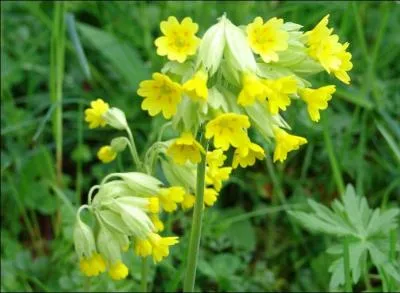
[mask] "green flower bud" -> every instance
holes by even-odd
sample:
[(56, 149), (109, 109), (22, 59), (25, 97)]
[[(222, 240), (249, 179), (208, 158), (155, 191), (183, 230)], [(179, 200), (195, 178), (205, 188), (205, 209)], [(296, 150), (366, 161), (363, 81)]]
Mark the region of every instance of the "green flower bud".
[(121, 248), (120, 244), (118, 240), (119, 236), (118, 233), (112, 231), (108, 229), (100, 222), (100, 227), (99, 232), (97, 238), (97, 246), (100, 253), (106, 260), (109, 265), (114, 263), (118, 260), (121, 260)]
[(215, 74), (219, 67), (223, 56), (226, 41), (225, 38), (225, 16), (223, 16), (218, 23), (210, 27), (205, 33), (202, 39), (200, 44), (197, 62), (196, 66), (197, 68), (202, 65), (204, 65), (209, 74), (210, 77)]
[(255, 126), (259, 132), (260, 132), (264, 139), (269, 140), (274, 137), (273, 129), (274, 125), (284, 128), (290, 128), (286, 122), (279, 114), (275, 115), (271, 115), (267, 108), (266, 103), (257, 102), (252, 105), (245, 107), (245, 110), (251, 121), (251, 125)]
[(228, 112), (228, 105), (224, 97), (221, 93), (216, 87), (212, 87), (209, 91), (208, 104), (212, 109), (217, 110), (221, 110), (224, 112)]
[(94, 253), (96, 252), (96, 248), (94, 235), (92, 229), (87, 225), (83, 222), (81, 220), (79, 216), (79, 211), (78, 211), (76, 220), (73, 232), (74, 243), (75, 249), (79, 257), (84, 257), (88, 258), (89, 257)]
[(225, 57), (228, 62), (229, 63), (238, 70), (243, 71), (248, 71), (255, 72), (257, 67), (255, 59), (251, 49), (248, 44), (246, 37), (245, 32), (238, 27), (231, 23), (228, 19), (223, 16), (225, 20), (225, 36), (227, 45), (225, 49)]
[(119, 200), (122, 198), (118, 198), (111, 203), (107, 207), (114, 212), (120, 215), (121, 218), (128, 230), (126, 234), (130, 236), (133, 236), (141, 238), (146, 238), (148, 234), (154, 230), (154, 226), (151, 220), (148, 215), (133, 202), (126, 200)]
[(128, 143), (128, 141), (126, 137), (118, 137), (113, 139), (112, 138), (111, 145), (110, 143), (112, 149), (116, 152), (120, 152), (124, 151)]
[(180, 132), (189, 131), (196, 132), (198, 125), (200, 125), (201, 119), (200, 115), (202, 111), (201, 108), (207, 109), (207, 104), (201, 104), (194, 102), (188, 97), (184, 97), (181, 102), (178, 106), (177, 112), (174, 116), (172, 120), (172, 124), (173, 128)]
[(192, 164), (179, 165), (174, 163), (171, 159), (162, 159), (161, 162), (161, 166), (165, 176), (167, 180), (171, 186), (182, 186), (188, 190), (195, 191), (196, 181), (196, 166)]
[(110, 126), (120, 130), (126, 129), (128, 126), (127, 121), (125, 115), (123, 111), (117, 108), (114, 107), (109, 109), (102, 115), (105, 120)]
[(124, 180), (131, 190), (132, 190), (139, 196), (151, 196), (159, 193), (160, 186), (164, 184), (154, 177), (144, 173), (136, 172), (129, 172), (125, 173), (115, 173), (111, 175), (117, 176)]

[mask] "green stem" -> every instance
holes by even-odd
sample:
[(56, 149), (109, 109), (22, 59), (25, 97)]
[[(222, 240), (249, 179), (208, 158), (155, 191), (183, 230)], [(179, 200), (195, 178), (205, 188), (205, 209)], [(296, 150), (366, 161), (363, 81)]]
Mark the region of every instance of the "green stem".
[(147, 292), (147, 282), (148, 266), (147, 257), (142, 257), (141, 275), (141, 292)]
[(65, 40), (65, 23), (64, 19), (65, 9), (65, 2), (56, 2), (55, 7), (53, 27), (51, 43), (51, 56), (50, 65), (51, 69), (50, 80), (50, 92), (52, 101), (56, 106), (56, 107), (53, 119), (53, 128), (56, 145), (56, 159), (57, 163), (56, 167), (57, 171), (57, 182), (60, 187), (62, 180), (62, 153), (63, 151), (62, 146), (63, 142), (62, 131), (62, 91), (64, 68)]
[(131, 131), (129, 127), (127, 127), (126, 130), (128, 134), (129, 139), (131, 143), (130, 146), (131, 146), (130, 148), (133, 159), (138, 170), (142, 170), (142, 164), (139, 157), (136, 147), (134, 139)]
[[(323, 119), (323, 126), (324, 138), (326, 147), (331, 165), (334, 177), (339, 192), (342, 196), (344, 194), (345, 188), (344, 182), (342, 177), (338, 162), (334, 153), (333, 146), (329, 131), (329, 124), (327, 121), (327, 119)], [(328, 118), (327, 115), (326, 118)]]
[[(197, 176), (196, 197), (196, 201), (194, 207), (192, 222), (192, 228), (190, 236), (189, 246), (188, 253), (188, 259), (184, 283), (184, 292), (193, 292), (194, 288), (196, 272), (199, 250), (201, 234), (202, 220), (204, 205), (205, 174), (206, 168), (206, 155), (202, 153), (201, 157), (201, 161), (197, 167)], [(207, 152), (207, 141), (203, 133), (201, 133), (200, 143), (205, 149)]]
[(347, 238), (345, 238), (343, 242), (344, 262), (345, 283), (345, 292), (352, 292), (352, 283), (350, 271), (349, 251), (349, 243)]

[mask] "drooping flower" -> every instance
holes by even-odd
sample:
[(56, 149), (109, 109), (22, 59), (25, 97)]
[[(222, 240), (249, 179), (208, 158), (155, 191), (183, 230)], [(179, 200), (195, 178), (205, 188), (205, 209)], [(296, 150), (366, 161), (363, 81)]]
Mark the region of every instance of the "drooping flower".
[(327, 27), (329, 15), (326, 15), (312, 30), (307, 32), (308, 39), (307, 42), (309, 46), (308, 52), (311, 57), (320, 62), (320, 63), (328, 73), (332, 73), (341, 81), (346, 84), (350, 84), (350, 77), (347, 72), (351, 70), (353, 66), (351, 61), (352, 55), (346, 51), (350, 43), (340, 44), (338, 35), (331, 35), (334, 30)]
[(157, 47), (157, 54), (161, 56), (167, 56), (168, 59), (173, 61), (175, 60), (182, 63), (186, 60), (188, 56), (194, 55), (196, 52), (200, 42), (199, 38), (195, 36), (198, 30), (198, 25), (192, 21), (193, 20), (189, 17), (184, 18), (180, 24), (175, 16), (170, 16), (167, 21), (161, 21), (160, 26), (161, 32), (165, 35), (160, 37), (155, 40), (155, 44)]
[(307, 143), (307, 139), (304, 138), (299, 136), (291, 135), (279, 128), (275, 128), (274, 131), (276, 143), (273, 160), (274, 162), (278, 160), (282, 163), (287, 157), (287, 153), (293, 150), (297, 150), (302, 145), (306, 143)]
[(189, 193), (185, 193), (184, 198), (181, 204), (183, 209), (189, 209), (193, 207), (195, 202), (195, 196)]
[(162, 208), (167, 212), (172, 212), (176, 210), (177, 208), (177, 203), (181, 203), (184, 199), (185, 191), (183, 188), (178, 186), (179, 187), (162, 188), (160, 189), (159, 194), (159, 198)]
[(191, 132), (183, 132), (181, 136), (174, 141), (167, 150), (167, 154), (172, 157), (175, 162), (179, 164), (183, 164), (188, 160), (195, 164), (199, 163), (201, 160), (201, 153), (205, 153), (204, 149), (194, 138)]
[(244, 168), (248, 166), (251, 166), (255, 164), (256, 160), (257, 159), (261, 160), (265, 157), (265, 153), (263, 148), (260, 146), (256, 144), (251, 142), (247, 147), (241, 148), (236, 149), (234, 154), (232, 166), (233, 168), (237, 168), (238, 166), (239, 165)]
[(195, 101), (200, 101), (202, 102), (207, 101), (208, 96), (208, 92), (207, 83), (208, 77), (206, 72), (202, 70), (199, 70), (190, 80), (186, 81), (183, 85), (183, 89), (186, 94), (192, 99)]
[(207, 165), (211, 167), (221, 167), (224, 163), (227, 157), (224, 154), (222, 150), (223, 149), (217, 149), (210, 152), (207, 152), (206, 161), (207, 161)]
[(289, 96), (291, 94), (295, 94), (297, 90), (297, 83), (295, 79), (291, 76), (288, 76), (273, 80), (263, 80), (263, 82), (266, 87), (266, 93), (268, 101), (268, 106), (270, 113), (274, 115), (278, 114), (279, 110), (286, 110), (290, 104), (291, 100)]
[(116, 158), (117, 154), (113, 149), (111, 146), (102, 146), (97, 153), (97, 157), (104, 163), (108, 163), (112, 161)]
[(216, 189), (214, 190), (220, 191), (222, 187), (222, 182), (228, 179), (232, 169), (231, 167), (224, 167), (220, 168), (210, 166), (212, 167), (207, 167), (206, 176), (206, 182), (208, 185), (212, 185)]
[(93, 253), (91, 257), (87, 258), (81, 258), (80, 263), (80, 269), (82, 273), (89, 277), (95, 276), (99, 276), (98, 275), (106, 270), (106, 265), (104, 260), (101, 255), (97, 253)]
[(275, 17), (271, 19), (264, 23), (263, 19), (260, 17), (256, 17), (253, 22), (248, 25), (246, 29), (248, 42), (251, 48), (255, 53), (260, 55), (264, 62), (268, 63), (272, 61), (276, 63), (279, 59), (277, 52), (283, 51), (288, 48), (288, 42), (289, 36), (287, 32), (282, 29), (283, 23), (283, 19), (279, 19)]
[(207, 123), (205, 135), (207, 139), (214, 138), (214, 145), (216, 148), (220, 148), (224, 151), (228, 149), (231, 144), (234, 147), (238, 147), (242, 145), (247, 143), (249, 140), (247, 133), (245, 130), (250, 127), (250, 122), (248, 116), (234, 113), (226, 113), (218, 116), (212, 120)]
[(303, 100), (307, 103), (307, 107), (310, 118), (317, 123), (320, 119), (320, 115), (319, 111), (328, 108), (328, 102), (331, 98), (336, 89), (335, 85), (329, 85), (327, 86), (321, 87), (317, 89), (304, 88), (299, 90), (300, 95)]
[(85, 112), (85, 121), (89, 123), (89, 128), (91, 129), (99, 127), (105, 127), (107, 123), (103, 116), (108, 110), (109, 108), (109, 104), (104, 102), (102, 99), (97, 99), (96, 101), (92, 101), (91, 104), (91, 108), (86, 109)]
[(169, 255), (169, 247), (178, 243), (178, 237), (162, 237), (159, 235), (151, 232), (148, 238), (152, 246), (152, 251), (153, 261), (156, 263), (161, 261), (161, 260)]
[(153, 80), (147, 80), (141, 82), (138, 89), (137, 94), (145, 98), (143, 101), (141, 106), (143, 110), (147, 110), (151, 116), (154, 116), (161, 112), (166, 119), (170, 119), (177, 111), (177, 106), (181, 100), (182, 88), (178, 83), (174, 82), (166, 75), (159, 73), (154, 73), (152, 76)]
[(115, 262), (115, 263), (111, 265), (108, 272), (110, 276), (113, 280), (121, 280), (126, 278), (128, 274), (129, 271), (126, 265), (120, 260), (119, 260)]
[(264, 84), (256, 75), (252, 74), (244, 74), (243, 78), (242, 79), (242, 89), (240, 93), (239, 92), (238, 101), (237, 99), (238, 104), (243, 106), (247, 106), (252, 104), (257, 100), (263, 101), (266, 97), (266, 88)]
[(218, 192), (215, 190), (211, 188), (206, 188), (204, 192), (204, 204), (208, 206), (213, 206), (216, 201), (218, 196)]
[(162, 232), (164, 229), (164, 224), (160, 219), (157, 214), (154, 214), (150, 215), (150, 218), (155, 228), (155, 232)]
[(141, 257), (145, 257), (152, 254), (152, 246), (149, 240), (147, 239), (139, 239), (139, 238), (135, 240), (134, 249), (135, 253), (139, 256)]

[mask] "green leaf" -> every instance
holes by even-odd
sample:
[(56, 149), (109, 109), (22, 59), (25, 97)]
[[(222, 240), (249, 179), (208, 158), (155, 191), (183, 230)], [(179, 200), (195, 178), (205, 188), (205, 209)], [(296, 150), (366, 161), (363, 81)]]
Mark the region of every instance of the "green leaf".
[(132, 89), (136, 88), (141, 80), (148, 78), (150, 74), (149, 69), (145, 66), (136, 50), (110, 33), (104, 31), (89, 25), (78, 23), (78, 27), (84, 38), (90, 42), (114, 67), (123, 77)]

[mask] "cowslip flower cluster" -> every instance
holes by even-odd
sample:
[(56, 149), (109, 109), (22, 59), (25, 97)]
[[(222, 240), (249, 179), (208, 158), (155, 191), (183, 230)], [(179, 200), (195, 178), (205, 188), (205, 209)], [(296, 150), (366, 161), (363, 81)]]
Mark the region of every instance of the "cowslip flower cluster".
[[(192, 195), (188, 195), (182, 186), (167, 186), (152, 175), (154, 155), (158, 153), (157, 144), (152, 145), (143, 163), (137, 152), (133, 136), (123, 111), (114, 107), (110, 108), (108, 104), (100, 98), (90, 103), (90, 108), (85, 110), (85, 119), (89, 124), (89, 128), (104, 127), (108, 125), (117, 130), (123, 130), (127, 131), (127, 137), (121, 136), (112, 139), (109, 145), (102, 146), (97, 153), (100, 160), (104, 163), (108, 163), (114, 160), (117, 155), (129, 147), (133, 160), (139, 172), (112, 173), (106, 176), (100, 184), (92, 187), (88, 195), (88, 204), (80, 207), (77, 213), (74, 235), (75, 248), (80, 260), (80, 269), (83, 274), (89, 277), (96, 276), (106, 271), (113, 280), (120, 280), (126, 278), (129, 272), (128, 267), (124, 264), (122, 255), (132, 246), (134, 253), (140, 257), (152, 257), (155, 263), (159, 262), (169, 255), (169, 247), (178, 243), (178, 237), (162, 237), (159, 233), (164, 230), (164, 224), (160, 219), (160, 212), (170, 213), (178, 209), (178, 205), (193, 207)], [(94, 220), (92, 227), (84, 223), (80, 216), (82, 209), (87, 209)], [(183, 138), (184, 146), (190, 138)]]
[[(78, 211), (74, 234), (75, 247), (80, 259), (80, 270), (87, 276), (96, 276), (108, 269), (108, 274), (112, 279), (117, 280), (126, 278), (129, 270), (122, 260), (122, 253), (128, 250), (132, 243), (134, 252), (141, 257), (151, 256), (156, 264), (169, 255), (169, 247), (179, 242), (177, 237), (163, 237), (158, 234), (165, 228), (158, 216), (161, 211), (171, 212), (176, 210), (177, 204), (183, 201), (184, 191), (182, 187), (163, 187), (162, 182), (152, 176), (139, 172), (127, 172), (125, 173), (113, 173), (105, 177), (101, 184), (93, 187), (89, 193), (88, 205), (82, 206)], [(80, 213), (83, 208), (88, 209), (93, 216), (97, 233), (80, 219)], [(94, 191), (96, 193), (93, 199)]]
[[(306, 104), (310, 119), (315, 122), (320, 121), (320, 112), (328, 107), (328, 103), (337, 88), (332, 84), (313, 89), (307, 77), (325, 70), (335, 75), (342, 82), (349, 83), (350, 79), (347, 72), (352, 68), (351, 55), (348, 51), (348, 43), (341, 44), (328, 26), (328, 16), (324, 17), (316, 27), (306, 33), (301, 30), (302, 26), (276, 17), (266, 20), (257, 16), (254, 21), (245, 26), (237, 27), (224, 14), (216, 24), (210, 27), (204, 34), (201, 40), (196, 35), (198, 27), (188, 16), (180, 22), (173, 16), (160, 23), (161, 35), (155, 42), (158, 54), (169, 59), (161, 70), (153, 74), (152, 79), (141, 82), (137, 94), (143, 98), (141, 107), (152, 116), (160, 114), (166, 119), (170, 119), (173, 127), (179, 134), (177, 138), (166, 142), (161, 149), (169, 158), (164, 159), (164, 172), (184, 186), (188, 195), (195, 191), (192, 184), (188, 183), (196, 172), (194, 165), (201, 161), (201, 156), (205, 154), (207, 159), (205, 201), (205, 205), (212, 205), (215, 201), (224, 181), (228, 179), (232, 169), (251, 166), (273, 151), (273, 160), (282, 162), (287, 159), (288, 153), (307, 143), (307, 139), (290, 133), (290, 127), (282, 116), (294, 99), (302, 101)], [(250, 127), (255, 128), (264, 140), (261, 145), (252, 141), (249, 135)], [(200, 131), (211, 143), (209, 151), (195, 139)], [(230, 148), (234, 148), (232, 161), (225, 165), (226, 153)], [(184, 207), (189, 207), (193, 200), (187, 195)]]

